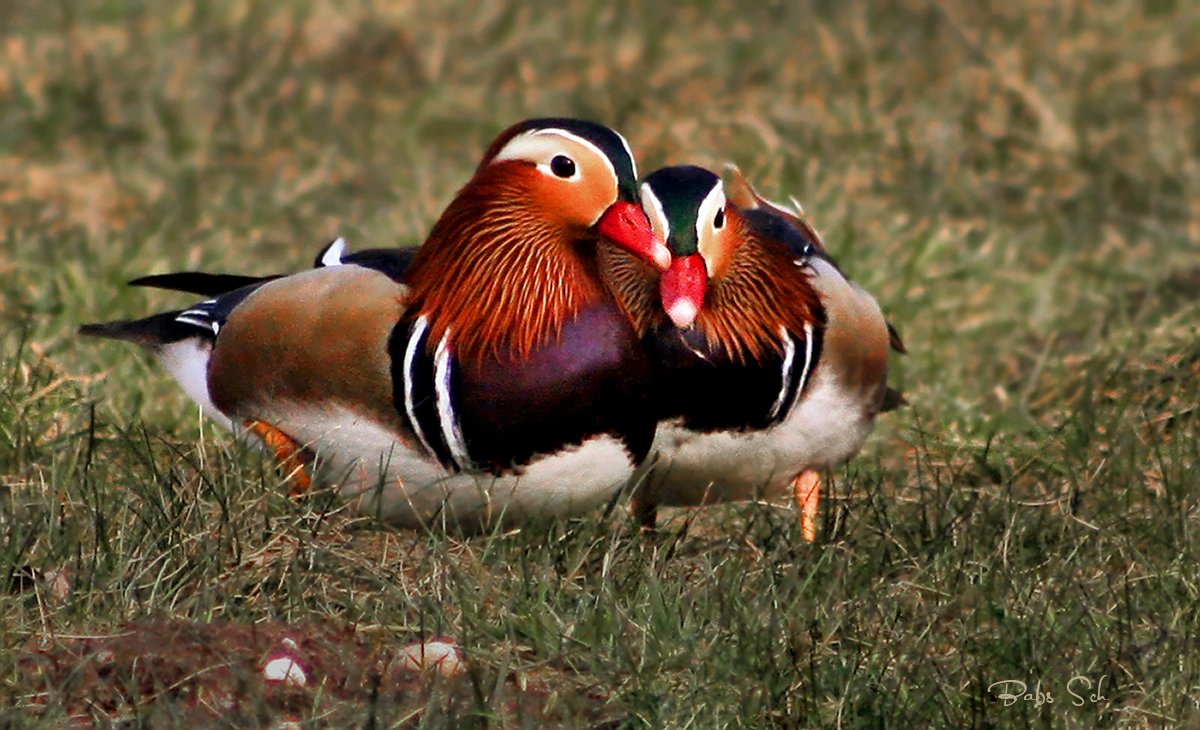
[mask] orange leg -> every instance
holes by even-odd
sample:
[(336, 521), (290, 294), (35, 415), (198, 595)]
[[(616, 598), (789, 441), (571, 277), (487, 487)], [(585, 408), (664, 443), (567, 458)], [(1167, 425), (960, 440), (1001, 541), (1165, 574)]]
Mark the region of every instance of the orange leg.
[(314, 459), (312, 454), (294, 439), (277, 428), (265, 422), (253, 419), (246, 419), (244, 423), (250, 431), (258, 435), (273, 454), (279, 468), (285, 473), (285, 477), (291, 484), (289, 492), (292, 497), (301, 497), (310, 491), (312, 484), (311, 472)]
[(809, 542), (815, 541), (817, 534), (816, 518), (818, 513), (820, 496), (820, 478), (818, 472), (810, 469), (803, 472), (793, 481), (793, 491), (797, 507), (800, 514), (801, 528), (804, 539)]

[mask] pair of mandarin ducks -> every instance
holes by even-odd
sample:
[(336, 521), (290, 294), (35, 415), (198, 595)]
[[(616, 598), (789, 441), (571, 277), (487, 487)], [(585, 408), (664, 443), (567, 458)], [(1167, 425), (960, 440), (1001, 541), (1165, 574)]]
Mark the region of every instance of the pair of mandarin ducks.
[(149, 349), (212, 420), (261, 442), (287, 472), (296, 493), (318, 483), (337, 487), (356, 509), (405, 527), (440, 523), (468, 529), (576, 514), (610, 501), (630, 484), (634, 512), (642, 526), (653, 526), (658, 505), (687, 506), (756, 499), (795, 498), (806, 538), (814, 538), (820, 473), (857, 454), (879, 413), (900, 400), (887, 383), (889, 350), (903, 348), (873, 297), (850, 281), (831, 259), (802, 215), (761, 199), (741, 178), (730, 196), (717, 174), (692, 166), (663, 168), (639, 182), (632, 152), (622, 135), (602, 125), (573, 119), (544, 118), (518, 123), (500, 135), (419, 248), (377, 249), (348, 254), (341, 238), (325, 248), (312, 269), (288, 276), (255, 277), (189, 272), (149, 276), (130, 283), (213, 297), (192, 307), (135, 320), (83, 325), (82, 334), (132, 341)]

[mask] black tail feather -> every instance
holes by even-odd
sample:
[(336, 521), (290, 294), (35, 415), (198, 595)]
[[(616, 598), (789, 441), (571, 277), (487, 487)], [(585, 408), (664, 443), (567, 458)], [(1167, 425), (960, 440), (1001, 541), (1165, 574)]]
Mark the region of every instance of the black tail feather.
[(909, 405), (909, 401), (901, 392), (889, 386), (886, 390), (880, 408), (880, 412), (887, 412), (895, 410), (903, 406)]
[[(133, 342), (151, 349), (197, 336), (214, 338), (226, 319), (238, 305), (258, 287), (284, 275), (252, 276), (185, 271), (143, 276), (130, 281), (129, 285), (183, 292), (212, 298), (186, 310), (177, 310), (153, 315), (142, 319), (83, 324), (79, 330), (80, 335)], [(370, 249), (354, 253), (341, 253), (332, 264), (322, 260), (335, 242), (322, 250), (315, 263), (316, 268), (337, 264), (354, 264), (375, 270), (399, 282), (420, 249), (416, 246), (393, 249)]]
[(228, 274), (217, 274), (202, 272), (186, 271), (144, 276), (127, 283), (132, 286), (138, 286), (190, 293), (203, 296), (214, 297), (254, 284), (260, 284), (280, 277), (280, 275), (262, 276), (251, 276)]
[(345, 264), (354, 264), (380, 272), (395, 281), (403, 283), (403, 278), (406, 271), (419, 252), (420, 246), (410, 246), (401, 248), (385, 249), (367, 249), (345, 255), (342, 260)]
[(198, 331), (196, 327), (179, 323), (176, 319), (182, 310), (175, 310), (136, 320), (122, 320), (109, 322), (84, 324), (79, 329), (79, 335), (127, 341), (151, 348), (196, 336)]
[(886, 322), (887, 329), (889, 334), (889, 342), (892, 350), (902, 354), (907, 354), (907, 349), (900, 335), (891, 322)]

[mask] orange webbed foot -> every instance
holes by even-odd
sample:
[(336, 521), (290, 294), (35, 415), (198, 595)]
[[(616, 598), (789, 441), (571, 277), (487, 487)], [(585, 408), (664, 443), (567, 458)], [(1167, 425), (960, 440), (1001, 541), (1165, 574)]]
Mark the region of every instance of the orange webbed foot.
[(289, 494), (294, 498), (302, 497), (312, 489), (312, 469), (315, 458), (311, 452), (290, 436), (267, 422), (248, 418), (244, 422), (249, 431), (259, 436), (273, 455), (278, 466), (290, 484)]

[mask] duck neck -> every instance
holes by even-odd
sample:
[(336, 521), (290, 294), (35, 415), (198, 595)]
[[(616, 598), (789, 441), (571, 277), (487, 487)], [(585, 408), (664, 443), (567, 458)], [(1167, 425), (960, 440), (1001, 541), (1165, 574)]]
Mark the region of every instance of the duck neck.
[(436, 225), (405, 279), (410, 288), (409, 315), (429, 317), (431, 347), (449, 333), (458, 358), (526, 359), (534, 349), (559, 337), (564, 324), (602, 296), (603, 289), (586, 249), (595, 246), (595, 235), (585, 229), (571, 232), (544, 220), (536, 211), (520, 204), (521, 190), (507, 190), (508, 195), (481, 195), (476, 185), (464, 190)]

